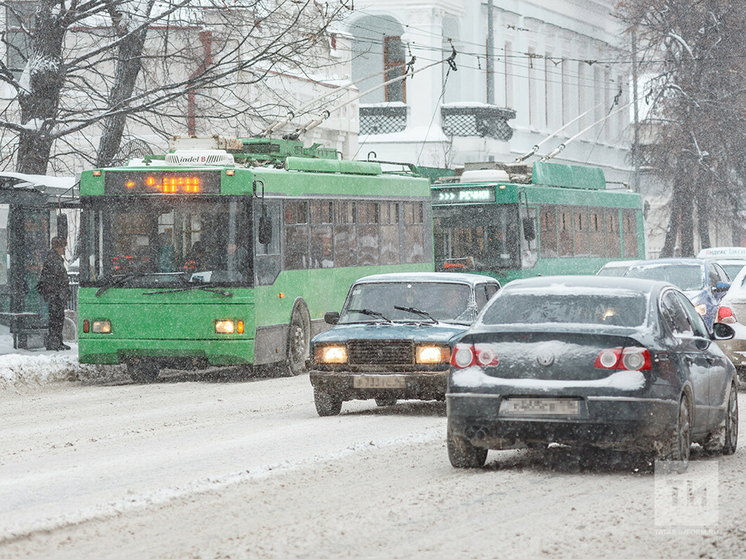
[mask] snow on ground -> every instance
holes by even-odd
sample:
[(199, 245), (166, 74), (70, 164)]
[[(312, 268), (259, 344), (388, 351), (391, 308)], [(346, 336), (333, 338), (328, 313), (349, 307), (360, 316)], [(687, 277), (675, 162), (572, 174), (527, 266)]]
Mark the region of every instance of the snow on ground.
[(27, 350), (13, 348), (13, 341), (7, 327), (0, 325), (0, 391), (7, 390), (14, 390), (24, 387), (39, 385), (45, 385), (53, 382), (77, 380), (83, 372), (94, 373), (96, 368), (79, 364), (78, 359), (77, 344), (68, 342), (72, 349), (68, 351)]

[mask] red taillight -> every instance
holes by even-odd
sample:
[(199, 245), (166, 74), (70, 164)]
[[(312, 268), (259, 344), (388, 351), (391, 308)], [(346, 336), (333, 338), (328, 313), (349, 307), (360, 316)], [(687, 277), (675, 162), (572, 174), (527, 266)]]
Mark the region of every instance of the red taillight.
[(90, 325), (89, 320), (84, 320), (83, 323), (83, 332), (85, 333), (89, 333), (90, 327)]
[(475, 363), (475, 358), (472, 344), (457, 344), (454, 349), (451, 359), (451, 365), (452, 365), (458, 368), (465, 368), (470, 366)]
[(737, 320), (733, 311), (730, 307), (726, 306), (719, 306), (717, 313), (716, 322), (720, 322), (730, 324), (736, 323)]
[(450, 364), (458, 368), (466, 368), (470, 366), (476, 365), (484, 367), (489, 366), (494, 366), (498, 364), (498, 357), (496, 352), (490, 344), (457, 344), (452, 355)]
[(651, 360), (649, 350), (639, 347), (629, 347), (625, 348), (617, 347), (602, 350), (597, 357), (594, 364), (596, 368), (605, 369), (628, 370), (638, 371), (639, 370), (651, 370)]

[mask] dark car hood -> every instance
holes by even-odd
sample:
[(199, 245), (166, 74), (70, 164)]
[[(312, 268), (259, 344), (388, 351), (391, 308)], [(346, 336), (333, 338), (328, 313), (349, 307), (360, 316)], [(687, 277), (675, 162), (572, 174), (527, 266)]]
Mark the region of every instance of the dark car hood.
[(467, 330), (468, 325), (441, 323), (436, 324), (428, 323), (382, 323), (359, 323), (338, 325), (327, 331), (319, 334), (313, 339), (313, 343), (328, 342), (345, 342), (350, 339), (401, 339), (417, 341), (438, 342), (449, 342), (463, 334)]

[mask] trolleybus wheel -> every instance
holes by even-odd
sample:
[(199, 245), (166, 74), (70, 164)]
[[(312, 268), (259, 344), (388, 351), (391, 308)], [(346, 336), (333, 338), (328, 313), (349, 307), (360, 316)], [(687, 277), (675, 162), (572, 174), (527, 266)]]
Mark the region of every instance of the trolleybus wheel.
[(304, 314), (300, 308), (296, 308), (293, 312), (288, 333), (287, 354), (285, 365), (285, 369), (290, 376), (296, 376), (306, 372), (306, 361), (309, 355), (310, 347), (309, 325), (304, 319)]
[(142, 361), (127, 362), (127, 369), (128, 373), (134, 382), (149, 384), (156, 382), (160, 370), (156, 364)]

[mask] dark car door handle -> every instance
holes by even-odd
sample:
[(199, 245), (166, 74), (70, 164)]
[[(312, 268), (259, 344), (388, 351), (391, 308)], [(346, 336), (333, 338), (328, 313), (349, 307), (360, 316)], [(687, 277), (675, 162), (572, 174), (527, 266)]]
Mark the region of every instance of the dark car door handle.
[(687, 365), (691, 365), (694, 363), (694, 359), (690, 356), (686, 355), (685, 357), (684, 355), (684, 360)]
[(718, 359), (714, 356), (708, 355), (707, 354), (706, 359), (709, 364), (714, 364), (717, 360)]

